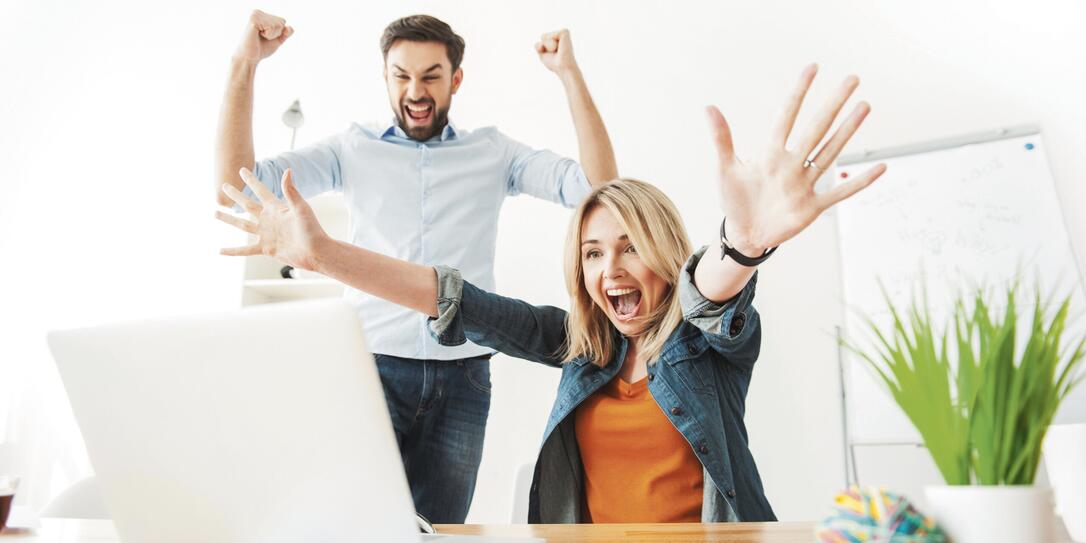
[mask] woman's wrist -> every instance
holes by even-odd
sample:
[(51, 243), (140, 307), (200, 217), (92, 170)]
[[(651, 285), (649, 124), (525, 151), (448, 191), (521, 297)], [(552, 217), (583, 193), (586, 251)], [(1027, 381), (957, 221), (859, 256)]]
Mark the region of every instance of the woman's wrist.
[(722, 234), (729, 245), (736, 251), (742, 255), (751, 258), (757, 258), (762, 256), (770, 247), (760, 245), (751, 241), (751, 236), (745, 232), (739, 231), (725, 219), (722, 220)]
[(335, 268), (334, 264), (338, 259), (334, 256), (339, 242), (326, 234), (311, 244), (307, 260), (307, 264), (311, 267), (311, 270), (326, 276), (332, 276), (335, 272)]

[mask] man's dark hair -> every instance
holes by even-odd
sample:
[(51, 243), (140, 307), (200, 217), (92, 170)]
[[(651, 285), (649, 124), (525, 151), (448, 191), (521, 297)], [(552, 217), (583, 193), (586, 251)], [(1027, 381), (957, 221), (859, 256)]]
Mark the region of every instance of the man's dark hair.
[(427, 15), (412, 15), (395, 20), (386, 27), (381, 38), (381, 48), (383, 57), (387, 59), (388, 52), (396, 41), (401, 40), (418, 41), (422, 42), (429, 41), (438, 42), (445, 45), (453, 73), (458, 69), (463, 57), (465, 46), (464, 40), (452, 30), (448, 24), (434, 17)]

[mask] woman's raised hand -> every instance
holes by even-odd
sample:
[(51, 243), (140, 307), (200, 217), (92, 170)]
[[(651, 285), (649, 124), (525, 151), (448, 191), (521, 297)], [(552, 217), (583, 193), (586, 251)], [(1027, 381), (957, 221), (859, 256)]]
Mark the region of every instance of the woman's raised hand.
[(770, 140), (761, 157), (749, 162), (741, 161), (735, 156), (730, 128), (719, 110), (713, 106), (706, 108), (719, 157), (719, 183), (728, 239), (741, 253), (756, 258), (766, 249), (777, 246), (795, 236), (809, 225), (825, 210), (866, 187), (886, 171), (885, 165), (879, 164), (848, 181), (822, 193), (814, 192), (815, 183), (832, 164), (869, 113), (871, 107), (861, 100), (828, 140), (823, 141), (844, 105), (860, 83), (856, 76), (848, 76), (806, 127), (789, 142), (798, 112), (817, 72), (817, 66), (812, 64), (804, 69), (792, 93), (787, 100), (773, 129)]
[(221, 254), (231, 256), (266, 255), (298, 268), (315, 270), (314, 254), (316, 247), (330, 238), (320, 225), (312, 209), (298, 192), (293, 183), (291, 170), (287, 169), (282, 178), (282, 190), (285, 197), (282, 201), (258, 180), (249, 169), (242, 168), (240, 176), (260, 202), (255, 202), (229, 184), (223, 184), (223, 191), (236, 203), (251, 215), (254, 220), (248, 220), (221, 212), (216, 212), (216, 218), (258, 237), (253, 245), (241, 247), (222, 249)]

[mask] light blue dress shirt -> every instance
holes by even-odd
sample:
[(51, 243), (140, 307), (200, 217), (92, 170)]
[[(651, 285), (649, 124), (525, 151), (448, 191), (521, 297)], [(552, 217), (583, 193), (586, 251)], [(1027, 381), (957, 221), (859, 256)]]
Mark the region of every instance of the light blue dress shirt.
[[(396, 258), (426, 265), (443, 265), (459, 269), (464, 279), (488, 291), (496, 290), (493, 268), (499, 210), (506, 196), (524, 193), (573, 208), (591, 191), (583, 169), (575, 161), (545, 150), (536, 150), (511, 139), (491, 127), (470, 131), (458, 129), (449, 123), (440, 134), (424, 143), (408, 138), (395, 122), (373, 128), (353, 124), (348, 130), (316, 144), (257, 162), (253, 173), (282, 199), (280, 180), (285, 169), (291, 168), (299, 191), (307, 198), (329, 191), (342, 191), (350, 215), (349, 233), (352, 244)], [(348, 287), (343, 296), (358, 309), (369, 349), (374, 353), (419, 359), (451, 360), (493, 353), (490, 349), (470, 343), (453, 347), (440, 345), (428, 332), (427, 316)]]

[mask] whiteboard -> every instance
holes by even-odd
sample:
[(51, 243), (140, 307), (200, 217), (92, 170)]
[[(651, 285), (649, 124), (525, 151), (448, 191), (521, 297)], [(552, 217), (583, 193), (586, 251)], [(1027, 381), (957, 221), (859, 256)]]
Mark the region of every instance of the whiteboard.
[[(834, 172), (834, 183), (842, 183), (878, 163), (886, 163), (889, 169), (876, 183), (838, 206), (837, 218), (845, 310), (844, 336), (852, 343), (870, 348), (872, 336), (861, 315), (867, 315), (883, 326), (890, 317), (879, 280), (896, 308), (903, 308), (926, 289), (930, 310), (942, 322), (952, 314), (951, 302), (959, 292), (980, 284), (1000, 289), (1020, 274), (1024, 287), (1032, 287), (1038, 278), (1046, 291), (1072, 295), (1078, 315), (1068, 330), (1077, 336), (1086, 328), (1082, 279), (1074, 257), (1039, 129), (1028, 126), (842, 157)], [(845, 351), (848, 437), (852, 444), (920, 443), (919, 435), (863, 361)], [(1064, 422), (1086, 422), (1086, 387), (1081, 387), (1066, 401), (1057, 420)]]

